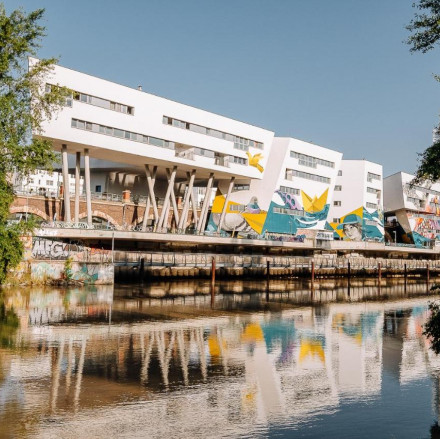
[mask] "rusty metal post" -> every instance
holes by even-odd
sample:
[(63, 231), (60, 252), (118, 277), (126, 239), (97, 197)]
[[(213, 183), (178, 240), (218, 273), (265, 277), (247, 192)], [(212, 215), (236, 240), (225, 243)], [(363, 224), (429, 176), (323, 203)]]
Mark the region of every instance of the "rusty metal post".
[(214, 285), (215, 285), (215, 280), (216, 262), (215, 257), (212, 258), (211, 276), (211, 284)]

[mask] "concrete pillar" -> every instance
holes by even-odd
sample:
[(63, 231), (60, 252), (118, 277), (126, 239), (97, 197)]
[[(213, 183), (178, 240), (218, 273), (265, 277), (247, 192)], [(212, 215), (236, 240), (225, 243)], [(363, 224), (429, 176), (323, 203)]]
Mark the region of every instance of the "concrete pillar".
[(69, 175), (68, 170), (67, 151), (67, 147), (64, 143), (62, 146), (62, 163), (63, 185), (64, 211), (64, 218), (63, 218), (65, 222), (71, 222), (70, 199), (70, 194)]
[(206, 223), (206, 219), (209, 208), (211, 193), (214, 178), (214, 174), (212, 173), (211, 173), (208, 180), (207, 186), (203, 203), (202, 209), (198, 226), (197, 230), (200, 232), (204, 231), (204, 230)]
[[(173, 183), (170, 194), (171, 203), (173, 208), (173, 214), (175, 221), (176, 227), (178, 227), (179, 221), (179, 215), (178, 211), (176, 198), (174, 189), (174, 185)], [(167, 175), (169, 181), (170, 179), (170, 171), (171, 170), (167, 169)], [(166, 217), (167, 219), (168, 217), (168, 213)], [(168, 206), (169, 208), (169, 203)]]
[(177, 170), (177, 166), (174, 166), (172, 170), (168, 186), (165, 197), (164, 202), (161, 213), (158, 223), (157, 227), (164, 227), (165, 216), (168, 210), (168, 209), (170, 198), (171, 191), (173, 187)]
[[(149, 189), (148, 187), (148, 191), (146, 205), (144, 216), (142, 224), (142, 231), (145, 231), (147, 224), (151, 203), (152, 197), (150, 194)], [(151, 182), (153, 187), (154, 187), (157, 169), (157, 166), (154, 166), (153, 170), (153, 174), (151, 176)], [(147, 187), (148, 185), (148, 180), (147, 182)], [(155, 215), (155, 219), (157, 220), (156, 217)], [(157, 211), (157, 206), (156, 209)]]
[(232, 177), (230, 181), (227, 194), (225, 198), (225, 202), (222, 210), (220, 220), (219, 219), (218, 232), (220, 233), (223, 225), (224, 219), (226, 214), (227, 206), (231, 193), (234, 187), (235, 181), (235, 177)]
[(153, 207), (153, 211), (156, 224), (155, 225), (157, 228), (157, 223), (159, 218), (157, 206), (154, 189), (155, 177), (157, 169), (156, 165), (153, 170), (154, 177), (154, 181), (152, 176), (148, 165), (145, 165), (145, 169), (147, 180), (147, 181), (151, 203)]
[(87, 222), (90, 227), (92, 224), (92, 214), (91, 199), (90, 176), (89, 150), (85, 148), (84, 153), (85, 175), (85, 186), (86, 194), (87, 216)]
[(80, 152), (76, 152), (76, 156), (75, 177), (75, 196), (74, 217), (74, 222), (77, 223), (79, 222), (80, 199), (80, 162), (81, 154)]
[(189, 203), (191, 198), (191, 194), (193, 190), (193, 186), (195, 178), (195, 170), (192, 170), (191, 175), (190, 173), (185, 199), (183, 205), (181, 216), (178, 226), (179, 229), (184, 229), (185, 227), (188, 215), (189, 207)]

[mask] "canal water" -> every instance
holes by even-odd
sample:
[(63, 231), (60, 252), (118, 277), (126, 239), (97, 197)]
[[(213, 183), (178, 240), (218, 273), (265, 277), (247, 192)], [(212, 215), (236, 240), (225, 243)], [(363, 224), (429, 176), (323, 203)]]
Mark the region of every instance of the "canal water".
[(428, 302), (438, 298), (428, 294), (428, 285), (422, 281), (405, 284), (385, 282), (379, 287), (376, 280), (353, 280), (349, 288), (343, 281), (323, 280), (312, 285), (293, 281), (272, 281), (268, 284), (236, 281), (217, 284), (214, 291), (206, 282), (168, 282), (145, 285), (126, 285), (85, 288), (15, 288), (2, 291), (0, 298), (0, 438), (309, 438), (440, 438), (437, 424), (440, 414), (440, 359), (432, 351), (422, 333), (428, 314)]

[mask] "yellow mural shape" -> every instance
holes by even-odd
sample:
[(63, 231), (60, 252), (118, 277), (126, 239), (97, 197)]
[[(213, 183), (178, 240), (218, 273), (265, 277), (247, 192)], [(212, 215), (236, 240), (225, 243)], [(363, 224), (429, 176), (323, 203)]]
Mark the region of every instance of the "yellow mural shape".
[(226, 343), (224, 340), (220, 346), (218, 339), (219, 338), (215, 335), (211, 334), (208, 338), (208, 344), (210, 355), (211, 357), (215, 357), (216, 358), (221, 356), (221, 353), (223, 349), (223, 353), (227, 348)]
[(267, 216), (267, 212), (265, 210), (264, 212), (258, 213), (245, 213), (247, 212), (242, 213), (242, 216), (253, 230), (260, 234), (262, 233), (263, 227)]
[(338, 235), (341, 239), (347, 238), (346, 237), (342, 227), (338, 229), (339, 228), (337, 227), (344, 223), (345, 218), (350, 215), (357, 215), (362, 221), (363, 215), (363, 208), (362, 206), (349, 213), (340, 218), (340, 223), (331, 222), (329, 224), (332, 228)]
[(214, 199), (211, 212), (221, 214), (222, 211), (225, 203), (225, 196), (221, 194), (220, 190), (218, 188)]
[(310, 213), (314, 213), (319, 212), (323, 210), (327, 202), (328, 188), (321, 194), (319, 198), (315, 196), (313, 198), (308, 195), (303, 191), (301, 191), (303, 206), (305, 211)]
[(257, 323), (253, 323), (247, 325), (241, 337), (242, 341), (249, 342), (262, 341), (264, 338), (263, 332), (260, 325)]
[(299, 362), (301, 363), (309, 356), (313, 357), (311, 358), (318, 357), (322, 363), (325, 363), (325, 354), (321, 343), (317, 341), (302, 340), (301, 343), (299, 357)]
[(263, 172), (264, 168), (259, 164), (259, 162), (263, 157), (264, 156), (260, 153), (258, 153), (252, 156), (249, 152), (246, 152), (249, 161), (249, 165), (255, 167), (261, 172)]

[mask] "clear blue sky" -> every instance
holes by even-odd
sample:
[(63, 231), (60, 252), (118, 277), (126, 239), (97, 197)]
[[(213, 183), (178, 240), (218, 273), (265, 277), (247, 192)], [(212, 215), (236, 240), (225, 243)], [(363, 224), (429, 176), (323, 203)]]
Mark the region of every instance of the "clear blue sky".
[(433, 127), (439, 122), (440, 104), (440, 86), (431, 75), (440, 72), (440, 47), (427, 54), (410, 54), (408, 46), (402, 42), (409, 36), (405, 26), (413, 16), (412, 0), (145, 0), (74, 0), (5, 0), (8, 13), (19, 5), (28, 11), (41, 7), (46, 8), (45, 23), (48, 34), (39, 53), (41, 57), (58, 56), (62, 65), (133, 87), (141, 84), (145, 91), (273, 130), (278, 136), (292, 136), (343, 152), (346, 158), (363, 158), (384, 164), (385, 175), (402, 170), (415, 171), (417, 154), (431, 144)]

